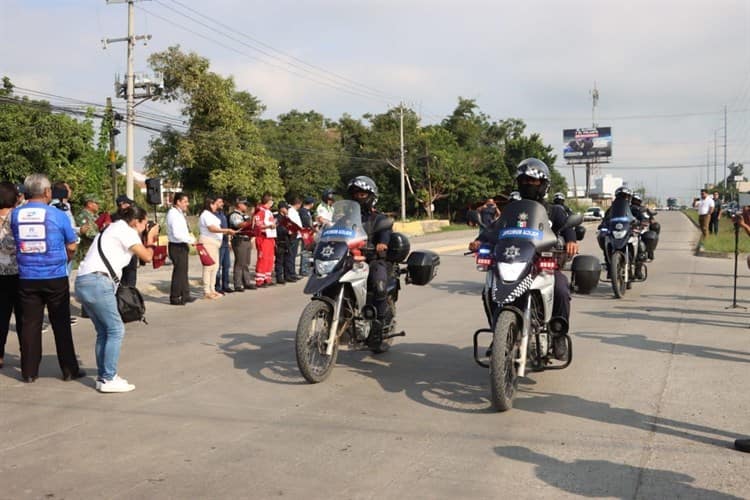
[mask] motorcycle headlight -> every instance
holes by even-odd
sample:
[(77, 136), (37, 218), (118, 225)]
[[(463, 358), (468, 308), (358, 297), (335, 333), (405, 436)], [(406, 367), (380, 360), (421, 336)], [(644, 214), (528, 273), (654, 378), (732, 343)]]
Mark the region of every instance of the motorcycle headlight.
[(517, 281), (523, 271), (526, 267), (526, 262), (517, 262), (513, 263), (498, 263), (498, 270), (500, 275), (503, 280), (508, 281)]
[(324, 276), (332, 272), (335, 268), (338, 263), (337, 260), (330, 261), (320, 260), (315, 260), (315, 266), (316, 274), (320, 276)]
[(622, 230), (618, 231), (613, 231), (613, 235), (615, 239), (619, 239), (624, 238), (627, 232), (626, 230)]

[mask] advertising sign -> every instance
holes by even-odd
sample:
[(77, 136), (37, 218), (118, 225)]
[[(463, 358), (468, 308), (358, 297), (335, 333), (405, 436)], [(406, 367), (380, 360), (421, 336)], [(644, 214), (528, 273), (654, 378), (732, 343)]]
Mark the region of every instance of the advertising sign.
[(611, 127), (601, 127), (597, 128), (589, 128), (567, 129), (563, 130), (563, 157), (566, 159), (581, 159), (601, 157), (610, 157), (612, 154), (612, 142)]

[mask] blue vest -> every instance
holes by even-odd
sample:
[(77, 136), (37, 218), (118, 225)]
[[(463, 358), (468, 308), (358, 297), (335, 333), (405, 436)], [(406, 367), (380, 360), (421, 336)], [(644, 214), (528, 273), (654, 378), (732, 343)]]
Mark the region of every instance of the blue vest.
[(20, 279), (54, 279), (68, 276), (67, 265), (68, 260), (67, 256), (66, 245), (77, 240), (69, 219), (63, 211), (39, 202), (30, 202), (12, 211), (11, 225), (17, 249), (17, 257)]

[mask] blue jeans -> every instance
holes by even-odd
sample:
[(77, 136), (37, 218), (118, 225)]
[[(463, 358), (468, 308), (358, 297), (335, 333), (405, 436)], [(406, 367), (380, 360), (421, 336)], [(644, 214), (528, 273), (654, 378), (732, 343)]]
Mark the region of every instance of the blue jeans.
[(229, 274), (231, 262), (230, 259), (230, 251), (229, 246), (222, 245), (219, 249), (219, 253), (218, 268), (216, 277), (215, 288), (216, 291), (226, 291), (229, 287)]
[(95, 352), (98, 378), (109, 381), (116, 376), (122, 341), (125, 329), (118, 310), (115, 294), (116, 286), (110, 278), (101, 274), (92, 273), (76, 277), (75, 286), (75, 293), (78, 300), (85, 308), (95, 326), (97, 334)]

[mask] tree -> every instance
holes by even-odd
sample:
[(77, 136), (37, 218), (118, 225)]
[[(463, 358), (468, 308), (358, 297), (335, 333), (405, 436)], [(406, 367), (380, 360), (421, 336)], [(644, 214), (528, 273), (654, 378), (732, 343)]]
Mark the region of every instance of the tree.
[(278, 121), (266, 120), (259, 124), (264, 143), (269, 152), (279, 164), (279, 172), (286, 189), (287, 197), (312, 195), (319, 196), (322, 191), (329, 188), (336, 188), (340, 182), (339, 174), (344, 161), (339, 131), (330, 127), (325, 118), (321, 114), (311, 111), (305, 113), (293, 110), (278, 117)]
[(47, 102), (14, 97), (12, 82), (5, 76), (0, 97), (0, 178), (14, 182), (22, 182), (25, 177), (33, 173), (47, 174), (51, 181), (63, 180), (69, 183), (76, 198), (88, 193), (102, 194), (107, 171), (107, 159), (105, 154), (94, 147), (93, 112), (89, 111), (81, 121), (70, 116), (53, 112), (53, 108)]
[(284, 189), (278, 170), (278, 164), (265, 150), (255, 119), (263, 108), (259, 101), (248, 93), (236, 90), (234, 80), (209, 71), (209, 61), (194, 53), (184, 54), (177, 45), (149, 57), (149, 63), (154, 71), (163, 75), (165, 88), (162, 98), (167, 101), (177, 101), (183, 104), (182, 112), (189, 122), (185, 132), (168, 129), (151, 141), (152, 150), (146, 161), (147, 173), (157, 173), (171, 179), (178, 179), (187, 191), (202, 194), (212, 191), (229, 197), (239, 195), (260, 198), (265, 191), (280, 197)]

